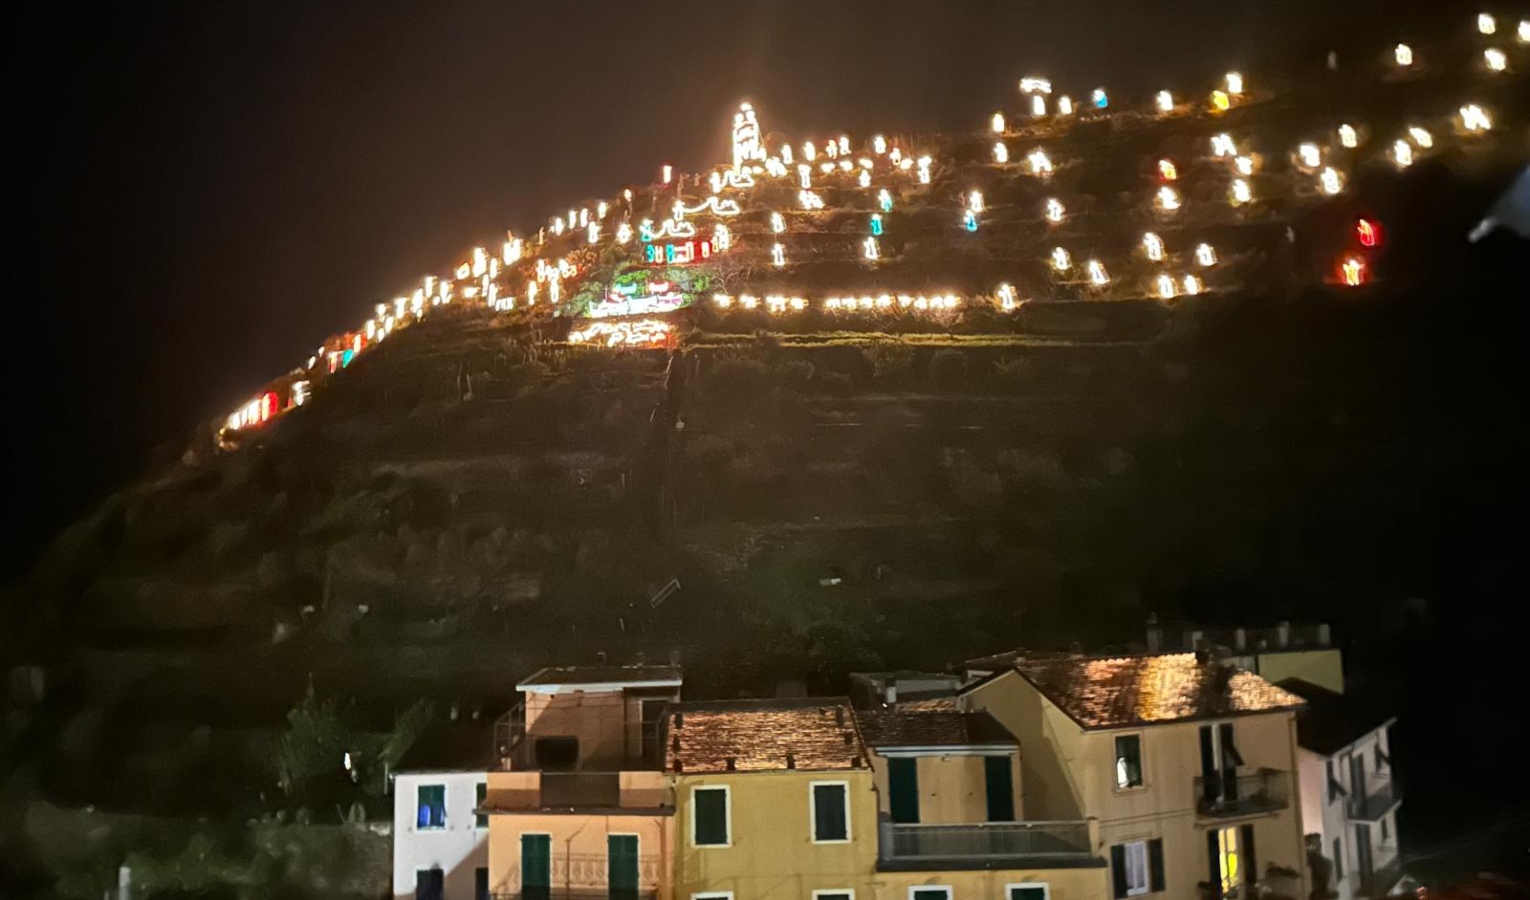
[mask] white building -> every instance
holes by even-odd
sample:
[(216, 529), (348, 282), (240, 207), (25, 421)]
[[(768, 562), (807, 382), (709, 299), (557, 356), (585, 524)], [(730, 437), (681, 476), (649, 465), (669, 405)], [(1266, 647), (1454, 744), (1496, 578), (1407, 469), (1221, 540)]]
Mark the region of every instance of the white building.
[(1310, 706), (1298, 716), (1298, 764), (1304, 832), (1307, 838), (1315, 892), (1328, 888), (1338, 900), (1352, 900), (1389, 895), (1402, 879), (1395, 815), (1403, 796), (1392, 774), (1388, 730), (1396, 720), (1383, 706), (1357, 694), (1341, 694), (1296, 678), (1281, 681), (1280, 686), (1303, 697)]
[[(487, 783), (487, 768), (438, 766), (406, 758), (401, 764), (408, 767), (393, 776), (394, 803), (392, 896), (397, 900), (485, 900), (488, 896), (488, 819), (476, 813), (484, 797)], [(482, 738), (480, 756), (488, 758), (493, 751), (489, 737)]]

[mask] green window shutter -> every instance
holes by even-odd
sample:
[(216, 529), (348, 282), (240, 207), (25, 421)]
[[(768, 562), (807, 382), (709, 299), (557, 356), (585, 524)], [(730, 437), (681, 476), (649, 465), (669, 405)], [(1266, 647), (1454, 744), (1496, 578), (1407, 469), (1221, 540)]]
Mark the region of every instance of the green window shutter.
[(725, 845), (729, 843), (729, 828), (726, 790), (720, 788), (696, 788), (693, 793), (693, 813), (694, 843), (699, 846), (718, 845)]
[(1150, 889), (1155, 892), (1165, 891), (1166, 877), (1164, 862), (1164, 856), (1162, 840), (1158, 838), (1148, 841)]
[(1111, 846), (1111, 862), (1113, 893), (1113, 897), (1118, 899), (1126, 897), (1128, 889), (1125, 853), (1125, 846), (1120, 844)]
[(813, 840), (818, 841), (843, 841), (849, 839), (846, 787), (842, 785), (816, 784), (812, 786), (813, 793), (814, 831)]
[(1019, 885), (1011, 888), (1009, 900), (1047, 900), (1047, 889), (1039, 885), (1033, 886)]
[(1208, 882), (1212, 887), (1212, 897), (1222, 897), (1220, 841), (1217, 829), (1212, 828), (1206, 832), (1209, 876)]
[(639, 889), (639, 843), (637, 835), (608, 835), (608, 882), (611, 900), (624, 900), (636, 897)]
[(1240, 848), (1243, 876), (1245, 883), (1252, 884), (1258, 880), (1258, 865), (1255, 847), (1255, 840), (1254, 827), (1251, 823), (1242, 825), (1240, 829)]
[(488, 869), (485, 867), (477, 867), (474, 874), (475, 878), (474, 882), (475, 886), (475, 900), (489, 900), (490, 896), (489, 886)]
[(919, 809), (919, 793), (917, 773), (917, 760), (910, 758), (893, 758), (888, 760), (890, 814), (894, 823), (916, 823), (920, 822)]
[(416, 823), (418, 828), (440, 828), (445, 826), (446, 811), (445, 806), (445, 785), (420, 785), (417, 790), (417, 816)]
[(1010, 756), (989, 756), (984, 758), (987, 807), (987, 821), (992, 822), (1010, 822), (1015, 820), (1014, 798), (1011, 760)]
[[(481, 809), (485, 805), (487, 786), (486, 782), (479, 782), (476, 786), (476, 806)], [(476, 827), (480, 829), (488, 828), (489, 822), (487, 814), (480, 813), (476, 817)]]
[(551, 836), (543, 834), (522, 834), (521, 839), (521, 881), (522, 893), (526, 900), (544, 900), (550, 895), (551, 881)]

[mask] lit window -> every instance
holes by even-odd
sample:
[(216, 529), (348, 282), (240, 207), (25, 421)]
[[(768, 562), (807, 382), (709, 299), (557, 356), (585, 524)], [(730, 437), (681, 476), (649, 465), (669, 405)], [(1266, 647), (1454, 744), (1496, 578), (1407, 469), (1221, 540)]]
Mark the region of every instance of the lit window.
[(1143, 786), (1140, 735), (1122, 735), (1115, 738), (1116, 759), (1115, 764), (1117, 789), (1123, 789)]
[(698, 787), (693, 789), (692, 843), (696, 846), (727, 846), (730, 842), (730, 802), (728, 787)]
[(1124, 845), (1124, 867), (1126, 892), (1128, 896), (1135, 896), (1149, 892), (1149, 872), (1148, 855), (1146, 842), (1138, 841)]
[(417, 811), (416, 826), (420, 829), (429, 829), (444, 828), (446, 819), (445, 798), (445, 785), (420, 785), (417, 790)]
[(1237, 895), (1244, 881), (1244, 876), (1239, 849), (1238, 828), (1234, 826), (1220, 829), (1216, 832), (1217, 848), (1217, 859), (1222, 897), (1233, 897)]
[(810, 797), (812, 813), (813, 842), (818, 843), (841, 843), (849, 840), (848, 784), (844, 782), (818, 783), (810, 785)]

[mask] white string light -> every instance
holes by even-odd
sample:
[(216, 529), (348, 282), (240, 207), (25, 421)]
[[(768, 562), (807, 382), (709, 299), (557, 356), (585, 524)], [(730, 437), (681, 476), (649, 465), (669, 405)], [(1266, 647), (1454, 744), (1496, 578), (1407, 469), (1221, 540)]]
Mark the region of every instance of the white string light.
[(1047, 154), (1039, 148), (1030, 153), (1027, 158), (1033, 174), (1039, 176), (1046, 176), (1052, 174), (1053, 166)]
[(1006, 124), (1004, 115), (1000, 112), (994, 112), (991, 118), (991, 130), (996, 134), (1004, 134)]
[(1358, 133), (1354, 127), (1346, 123), (1341, 125), (1338, 130), (1340, 142), (1346, 148), (1353, 149), (1358, 146)]
[(1066, 95), (1058, 97), (1057, 106), (1057, 113), (1062, 116), (1069, 116), (1073, 114), (1074, 108), (1072, 99)]
[(1098, 259), (1090, 259), (1087, 264), (1087, 269), (1090, 282), (1096, 286), (1103, 286), (1109, 284), (1110, 278), (1109, 274), (1104, 265)]
[(1389, 158), (1397, 168), (1404, 169), (1412, 165), (1414, 161), (1413, 147), (1408, 141), (1400, 139), (1395, 142), (1389, 154)]
[(1056, 198), (1051, 198), (1046, 201), (1044, 214), (1047, 221), (1054, 224), (1061, 223), (1065, 216), (1065, 209), (1062, 203)]
[(1155, 201), (1159, 210), (1170, 212), (1177, 211), (1181, 206), (1181, 201), (1178, 193), (1172, 187), (1164, 186), (1157, 191)]
[(994, 144), (993, 151), (993, 155), (996, 163), (1005, 164), (1009, 163), (1009, 152), (1007, 147), (1003, 141), (999, 141)]
[(616, 233), (616, 239), (619, 244), (626, 244), (633, 238), (633, 230), (629, 222), (624, 221), (618, 225)]
[(984, 208), (984, 198), (982, 192), (977, 190), (973, 190), (968, 194), (967, 201), (967, 208), (974, 213), (981, 213)]
[(1152, 232), (1146, 232), (1143, 237), (1143, 250), (1149, 260), (1157, 262), (1164, 260), (1164, 244), (1160, 236)]
[(822, 210), (825, 206), (823, 199), (813, 191), (804, 190), (799, 192), (799, 200), (800, 204), (804, 209), (811, 210)]
[(1007, 311), (1011, 311), (1020, 306), (1015, 288), (1010, 283), (1003, 283), (998, 286), (997, 295), (1001, 309)]
[(1433, 145), (1433, 138), (1430, 132), (1421, 127), (1415, 126), (1411, 126), (1408, 130), (1409, 139), (1421, 149), (1430, 149)]
[(1320, 186), (1323, 193), (1332, 196), (1341, 192), (1343, 185), (1343, 178), (1340, 172), (1332, 167), (1325, 167), (1320, 174)]
[(1314, 143), (1307, 142), (1300, 145), (1297, 150), (1297, 154), (1302, 166), (1308, 169), (1315, 169), (1321, 164), (1321, 153), (1319, 147)]
[(1156, 105), (1160, 113), (1168, 113), (1174, 111), (1174, 101), (1172, 93), (1166, 90), (1158, 92), (1156, 96)]
[(1214, 248), (1208, 243), (1201, 243), (1196, 247), (1195, 254), (1196, 260), (1198, 264), (1204, 267), (1209, 267), (1215, 265), (1217, 261), (1217, 254)]
[(780, 243), (775, 243), (772, 248), (772, 258), (773, 264), (777, 267), (783, 267), (786, 263), (784, 246)]
[(1478, 104), (1469, 104), (1462, 107), (1459, 112), (1462, 129), (1469, 133), (1479, 133), (1491, 130), (1493, 124), (1488, 114)]
[(1484, 61), (1489, 70), (1495, 72), (1502, 72), (1506, 70), (1507, 66), (1507, 57), (1503, 50), (1496, 48), (1488, 48), (1483, 51)]
[(1394, 49), (1394, 60), (1399, 67), (1407, 67), (1413, 65), (1414, 59), (1413, 49), (1408, 45), (1400, 42)]
[(1252, 198), (1252, 193), (1251, 188), (1246, 180), (1240, 178), (1234, 180), (1230, 187), (1230, 199), (1233, 205), (1241, 205), (1251, 202)]
[(868, 237), (863, 242), (863, 254), (866, 260), (874, 261), (880, 259), (880, 246), (878, 240), (874, 237)]
[(1237, 156), (1236, 146), (1230, 135), (1223, 133), (1215, 135), (1211, 138), (1211, 143), (1213, 156), (1217, 158)]
[(1157, 278), (1157, 292), (1159, 297), (1163, 299), (1171, 299), (1176, 296), (1177, 292), (1178, 286), (1173, 277), (1166, 274), (1160, 274)]
[(782, 233), (786, 230), (786, 225), (784, 217), (780, 212), (772, 212), (770, 218), (770, 224), (771, 228), (774, 233)]
[(1053, 269), (1059, 273), (1068, 271), (1072, 266), (1071, 255), (1065, 248), (1059, 246), (1054, 248), (1050, 255), (1050, 263)]
[(1496, 33), (1497, 29), (1496, 19), (1493, 15), (1486, 13), (1479, 13), (1477, 17), (1477, 28), (1480, 34), (1487, 35), (1492, 35)]
[(1244, 78), (1239, 72), (1233, 71), (1227, 73), (1225, 77), (1225, 86), (1228, 93), (1234, 96), (1241, 96), (1244, 92)]

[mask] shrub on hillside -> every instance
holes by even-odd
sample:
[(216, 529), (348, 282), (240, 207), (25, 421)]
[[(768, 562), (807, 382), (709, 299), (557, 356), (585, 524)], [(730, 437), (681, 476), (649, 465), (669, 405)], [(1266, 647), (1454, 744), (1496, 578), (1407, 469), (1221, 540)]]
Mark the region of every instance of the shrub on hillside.
[(911, 369), (914, 359), (914, 348), (902, 343), (875, 344), (868, 348), (864, 352), (875, 379), (885, 383), (897, 383), (903, 380)]
[(929, 371), (931, 381), (938, 389), (947, 390), (956, 388), (966, 379), (968, 371), (968, 362), (965, 352), (954, 348), (945, 348), (936, 352), (930, 360)]
[(757, 396), (767, 389), (769, 382), (769, 374), (763, 362), (748, 356), (732, 355), (720, 358), (706, 375), (707, 386), (718, 395), (730, 398), (745, 398)]

